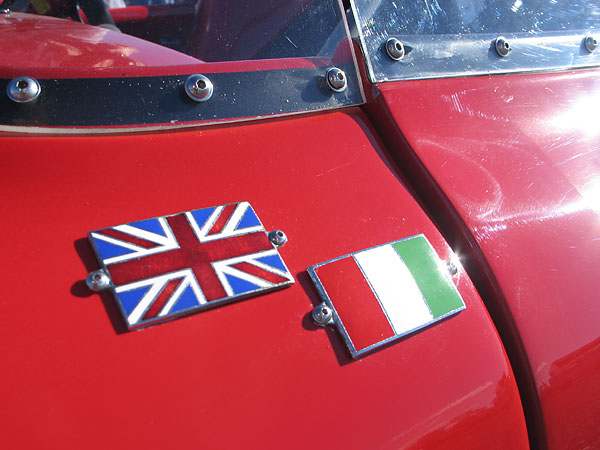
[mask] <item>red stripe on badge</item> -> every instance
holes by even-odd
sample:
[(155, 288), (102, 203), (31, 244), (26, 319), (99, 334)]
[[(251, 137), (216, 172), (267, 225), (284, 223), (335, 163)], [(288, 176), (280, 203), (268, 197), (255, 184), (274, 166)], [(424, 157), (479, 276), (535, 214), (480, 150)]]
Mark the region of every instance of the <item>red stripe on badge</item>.
[(168, 301), (182, 280), (182, 278), (176, 278), (168, 281), (161, 292), (160, 292), (144, 315), (142, 320), (145, 320), (153, 318), (157, 316)]
[(395, 335), (393, 330), (386, 316), (372, 290), (353, 257), (347, 257), (315, 268), (316, 272), (355, 348), (358, 351)]
[(274, 284), (277, 284), (289, 281), (288, 279), (274, 273), (270, 272), (246, 262), (242, 262), (234, 265), (232, 267), (241, 271), (257, 277)]
[(212, 227), (209, 233), (210, 235), (220, 233), (223, 229), (234, 212), (238, 204), (228, 204), (230, 205), (225, 205), (215, 223)]

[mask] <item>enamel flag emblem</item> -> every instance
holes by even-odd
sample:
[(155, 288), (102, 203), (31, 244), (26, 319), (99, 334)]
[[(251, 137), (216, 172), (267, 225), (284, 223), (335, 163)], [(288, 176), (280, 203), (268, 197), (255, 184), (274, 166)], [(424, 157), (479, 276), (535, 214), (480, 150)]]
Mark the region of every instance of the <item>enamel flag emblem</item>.
[(283, 232), (275, 230), (268, 235), (249, 202), (240, 202), (148, 219), (89, 232), (89, 239), (102, 267), (99, 271), (91, 273), (86, 281), (92, 290), (111, 289), (129, 329), (144, 327), (247, 297), (261, 294), (293, 284), (294, 280), (279, 254), (278, 249), (287, 240)]
[(313, 312), (313, 318), (319, 325), (335, 325), (343, 337), (353, 357), (357, 357), (391, 341), (418, 330), (465, 309), (465, 305), (449, 274), (447, 266), (441, 261), (423, 234), (361, 251), (309, 267), (308, 272), (324, 301)]

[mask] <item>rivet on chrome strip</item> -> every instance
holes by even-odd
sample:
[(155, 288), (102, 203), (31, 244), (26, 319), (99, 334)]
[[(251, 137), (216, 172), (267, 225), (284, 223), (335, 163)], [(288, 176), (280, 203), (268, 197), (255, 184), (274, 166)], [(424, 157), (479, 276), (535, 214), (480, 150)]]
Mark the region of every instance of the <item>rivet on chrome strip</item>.
[(19, 103), (26, 103), (35, 100), (39, 95), (41, 91), (41, 87), (38, 81), (31, 77), (23, 76), (14, 79), (9, 82), (7, 88), (7, 96), (13, 101)]
[(312, 313), (313, 321), (318, 325), (324, 326), (333, 323), (333, 312), (331, 308), (324, 302), (323, 302), (314, 309)]
[(593, 36), (589, 35), (585, 37), (584, 44), (587, 51), (591, 53), (592, 52), (597, 48), (598, 44), (597, 39)]
[(213, 85), (211, 81), (205, 76), (200, 74), (195, 74), (189, 76), (185, 82), (185, 90), (188, 95), (191, 99), (195, 101), (202, 102), (209, 100), (212, 96), (213, 92)]
[(86, 280), (86, 284), (90, 290), (97, 292), (102, 291), (110, 287), (110, 279), (106, 273), (102, 270), (98, 270), (91, 273), (87, 276)]
[(508, 55), (512, 49), (509, 43), (504, 37), (500, 36), (495, 39), (494, 44), (495, 49), (499, 56), (504, 57)]
[(268, 233), (268, 235), (269, 240), (275, 245), (275, 246), (280, 247), (286, 244), (288, 240), (288, 239), (284, 232), (280, 230), (274, 230)]
[(328, 70), (326, 74), (327, 83), (330, 89), (335, 92), (343, 92), (346, 88), (347, 84), (346, 77), (345, 73), (340, 69), (336, 67), (333, 67)]
[(395, 38), (389, 38), (386, 42), (385, 48), (389, 57), (393, 60), (397, 61), (403, 58), (405, 54), (404, 46), (401, 41)]

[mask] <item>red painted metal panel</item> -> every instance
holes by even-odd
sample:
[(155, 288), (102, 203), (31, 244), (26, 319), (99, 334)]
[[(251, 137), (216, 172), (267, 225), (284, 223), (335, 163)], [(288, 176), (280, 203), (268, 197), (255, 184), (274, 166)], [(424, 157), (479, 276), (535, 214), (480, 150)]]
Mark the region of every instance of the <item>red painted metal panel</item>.
[(598, 420), (600, 413), (600, 315), (598, 267), (600, 263), (600, 130), (597, 124), (597, 107), (600, 103), (600, 74), (597, 70), (565, 73), (428, 80), (382, 84), (371, 113), (386, 131), (387, 141), (393, 142), (396, 157), (405, 167), (429, 205), (440, 209), (434, 215), (464, 247), (465, 259), (476, 272), (478, 264), (484, 268), (483, 278), (496, 290), (486, 295), (489, 307), (498, 311), (497, 317), (504, 322), (507, 341), (513, 346), (508, 353), (524, 360), (531, 381), (528, 399), (542, 416), (530, 418), (542, 435), (538, 442), (552, 449), (600, 448)]
[[(513, 374), (497, 333), (473, 285), (461, 267), (455, 280), (468, 308), (460, 314), (354, 362), (338, 333), (313, 326), (309, 312), (321, 301), (305, 270), (306, 266), (403, 237), (424, 233), (442, 258), (451, 258), (451, 249), (403, 185), (394, 166), (359, 109), (341, 112), (169, 133), (93, 137), (4, 137), (0, 143), (2, 239), (0, 339), (3, 343), (0, 420), (5, 448), (78, 448), (422, 448), (528, 448), (523, 413)], [(280, 252), (299, 283), (286, 289), (135, 332), (126, 332), (109, 294), (91, 294), (81, 280), (98, 266), (86, 237), (86, 232), (119, 223), (241, 200), (251, 201), (265, 227), (284, 229), (290, 240)]]

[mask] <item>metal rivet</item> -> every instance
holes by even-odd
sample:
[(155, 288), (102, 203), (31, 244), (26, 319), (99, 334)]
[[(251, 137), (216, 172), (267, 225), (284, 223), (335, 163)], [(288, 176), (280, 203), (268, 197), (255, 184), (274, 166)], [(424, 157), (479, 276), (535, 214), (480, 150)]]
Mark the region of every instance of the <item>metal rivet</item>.
[(395, 38), (389, 38), (386, 43), (385, 47), (388, 55), (391, 59), (397, 61), (403, 58), (405, 54), (404, 46), (401, 41)]
[(272, 230), (274, 231), (269, 232), (268, 237), (273, 244), (278, 247), (280, 247), (286, 244), (288, 240), (288, 239), (284, 232), (280, 230)]
[(457, 274), (458, 270), (456, 266), (452, 261), (448, 260), (444, 262), (446, 263), (445, 264), (447, 269), (451, 276), (453, 276)]
[(596, 38), (593, 36), (586, 36), (586, 37), (584, 41), (585, 46), (588, 52), (592, 52), (597, 48), (598, 44)]
[(314, 322), (319, 325), (323, 325), (323, 326), (328, 324), (333, 323), (333, 311), (324, 301), (313, 310), (312, 315)]
[(185, 90), (188, 95), (191, 99), (195, 101), (202, 102), (209, 100), (212, 96), (213, 92), (213, 85), (211, 81), (205, 76), (200, 74), (195, 74), (189, 76), (185, 82)]
[(508, 55), (512, 49), (509, 43), (504, 37), (500, 36), (501, 37), (497, 37), (494, 43), (494, 46), (499, 56), (504, 57)]
[(38, 81), (31, 77), (23, 76), (14, 79), (9, 82), (7, 88), (7, 94), (10, 99), (18, 103), (26, 103), (35, 100), (39, 95), (41, 91), (41, 87)]
[(328, 70), (326, 74), (327, 83), (330, 89), (335, 92), (341, 92), (345, 90), (347, 85), (346, 76), (344, 72), (340, 68), (334, 67)]
[(86, 280), (86, 284), (88, 288), (95, 292), (102, 291), (110, 287), (111, 283), (110, 279), (106, 273), (102, 270), (98, 270), (91, 273), (87, 276)]

